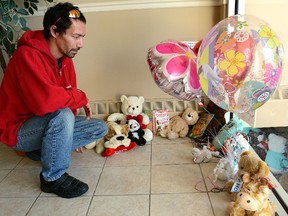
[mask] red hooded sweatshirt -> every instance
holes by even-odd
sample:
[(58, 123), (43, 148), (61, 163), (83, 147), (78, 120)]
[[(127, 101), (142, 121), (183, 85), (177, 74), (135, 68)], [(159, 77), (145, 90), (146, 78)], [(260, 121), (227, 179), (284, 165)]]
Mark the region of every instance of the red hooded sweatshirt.
[(17, 143), (17, 138), (18, 130), (25, 121), (35, 116), (41, 116), (56, 111), (57, 109), (69, 107), (75, 114), (77, 108), (83, 107), (88, 101), (85, 93), (78, 89), (76, 85), (76, 74), (72, 59), (66, 57), (62, 57), (62, 68), (59, 67), (57, 61), (52, 55), (49, 49), (48, 44), (43, 35), (43, 31), (28, 31), (23, 34), (18, 43), (18, 47), (10, 60), (4, 75), (0, 89), (0, 141), (9, 146), (15, 146)]

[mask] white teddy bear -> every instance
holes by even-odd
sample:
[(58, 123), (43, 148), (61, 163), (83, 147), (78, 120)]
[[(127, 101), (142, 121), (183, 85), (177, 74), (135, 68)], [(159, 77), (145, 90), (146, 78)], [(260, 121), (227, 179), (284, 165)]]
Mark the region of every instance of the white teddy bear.
[(138, 96), (131, 96), (121, 95), (120, 99), (122, 103), (121, 105), (121, 109), (122, 113), (114, 113), (109, 116), (108, 115), (107, 121), (110, 121), (115, 122), (120, 121), (120, 124), (126, 124), (129, 119), (133, 119), (137, 120), (140, 125), (140, 128), (144, 130), (144, 139), (148, 142), (152, 140), (153, 138), (153, 134), (151, 130), (147, 128), (147, 124), (148, 125), (150, 121), (149, 116), (142, 112), (143, 108), (144, 98), (143, 96), (136, 97)]
[(195, 163), (199, 163), (203, 162), (206, 163), (210, 161), (213, 157), (214, 156), (219, 156), (219, 152), (217, 151), (213, 152), (208, 149), (207, 150), (207, 146), (203, 146), (203, 149), (201, 150), (197, 148), (193, 148), (192, 151), (193, 160)]

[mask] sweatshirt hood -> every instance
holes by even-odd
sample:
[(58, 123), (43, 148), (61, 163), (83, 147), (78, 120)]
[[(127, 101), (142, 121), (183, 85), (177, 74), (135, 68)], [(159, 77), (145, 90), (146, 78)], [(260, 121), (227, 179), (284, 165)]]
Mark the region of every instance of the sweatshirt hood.
[(39, 30), (37, 31), (26, 31), (19, 40), (17, 46), (17, 48), (20, 48), (22, 46), (28, 46), (39, 51), (40, 52), (46, 55), (53, 63), (56, 61), (54, 57), (52, 55), (47, 42), (44, 36), (44, 32), (43, 30)]

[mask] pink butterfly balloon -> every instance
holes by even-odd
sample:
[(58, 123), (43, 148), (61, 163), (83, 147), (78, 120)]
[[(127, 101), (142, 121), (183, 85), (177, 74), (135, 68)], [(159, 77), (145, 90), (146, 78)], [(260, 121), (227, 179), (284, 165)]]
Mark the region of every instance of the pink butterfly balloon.
[(181, 42), (174, 40), (169, 40), (161, 43), (149, 49), (147, 59), (152, 76), (156, 84), (165, 92), (179, 99), (184, 100), (190, 100), (197, 97), (200, 97), (201, 93), (201, 87), (198, 78), (197, 67), (196, 63), (197, 59), (197, 56), (189, 46)]

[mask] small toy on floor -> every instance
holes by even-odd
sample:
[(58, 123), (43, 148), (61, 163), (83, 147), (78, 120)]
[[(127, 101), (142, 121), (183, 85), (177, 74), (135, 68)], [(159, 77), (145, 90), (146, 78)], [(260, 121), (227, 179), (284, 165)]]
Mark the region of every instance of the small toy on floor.
[(173, 117), (169, 120), (169, 124), (164, 127), (160, 132), (160, 134), (162, 137), (166, 137), (171, 140), (181, 137), (186, 137), (189, 131), (189, 127), (190, 125), (194, 125), (198, 120), (199, 117), (197, 111), (190, 107), (187, 107), (181, 116), (178, 115)]
[(107, 141), (105, 141), (104, 145), (105, 149), (102, 153), (102, 157), (107, 157), (112, 155), (123, 151), (127, 151), (133, 149), (136, 145), (136, 143), (131, 141), (128, 137), (128, 133), (129, 129), (128, 130), (128, 125), (126, 124), (121, 125), (114, 122), (108, 122), (108, 132), (106, 136), (105, 137)]
[(197, 148), (193, 148), (192, 150), (193, 162), (196, 163), (202, 163), (202, 162), (206, 163), (210, 161), (213, 157), (214, 156), (219, 156), (219, 152), (217, 151), (214, 152), (209, 150), (207, 147), (208, 146), (203, 146), (202, 150), (201, 150)]
[(144, 137), (145, 132), (144, 130), (140, 128), (140, 124), (134, 119), (130, 119), (129, 121), (128, 119), (128, 128), (129, 126), (128, 138), (132, 141), (130, 142), (135, 142), (137, 145), (142, 146), (146, 144), (146, 141)]

